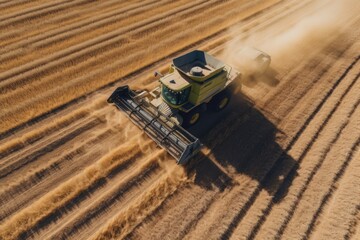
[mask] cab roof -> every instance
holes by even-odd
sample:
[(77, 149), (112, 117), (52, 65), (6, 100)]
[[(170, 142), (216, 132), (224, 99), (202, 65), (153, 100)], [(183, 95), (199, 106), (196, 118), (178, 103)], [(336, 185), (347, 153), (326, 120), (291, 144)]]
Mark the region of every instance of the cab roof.
[(180, 74), (178, 71), (175, 71), (171, 73), (164, 76), (160, 78), (161, 83), (162, 83), (169, 88), (175, 91), (178, 91), (183, 89), (191, 85), (191, 83), (182, 76)]

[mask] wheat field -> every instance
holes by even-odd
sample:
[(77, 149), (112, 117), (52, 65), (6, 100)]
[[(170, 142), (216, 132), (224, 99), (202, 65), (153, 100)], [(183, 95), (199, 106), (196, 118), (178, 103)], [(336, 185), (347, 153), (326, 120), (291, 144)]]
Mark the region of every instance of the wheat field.
[[(360, 2), (356, 0), (209, 0), (159, 0), (102, 1), (86, 0), (0, 0), (0, 239), (258, 239), (360, 239), (360, 17)], [(266, 51), (272, 58), (271, 68), (261, 77), (253, 78), (244, 76), (241, 81), (242, 86), (233, 97), (228, 109), (219, 114), (209, 113), (200, 120), (209, 128), (196, 132), (204, 146), (186, 167), (176, 165), (176, 161), (128, 120), (125, 115), (105, 101), (116, 87), (127, 84), (135, 88), (151, 89), (159, 83), (152, 75), (155, 69), (165, 73), (172, 59), (194, 49), (204, 50), (235, 66), (236, 50), (250, 46)]]

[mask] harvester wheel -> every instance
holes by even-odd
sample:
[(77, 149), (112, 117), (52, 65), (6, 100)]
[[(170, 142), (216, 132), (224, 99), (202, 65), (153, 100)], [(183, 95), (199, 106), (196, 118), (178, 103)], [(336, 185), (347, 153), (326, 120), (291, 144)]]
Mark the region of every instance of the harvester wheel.
[(226, 108), (227, 105), (229, 104), (231, 96), (230, 92), (225, 90), (226, 91), (221, 92), (215, 96), (213, 98), (210, 103), (210, 107), (215, 111), (220, 111)]
[(182, 126), (186, 128), (195, 125), (200, 119), (201, 115), (201, 111), (197, 109), (195, 109), (187, 113), (183, 113), (182, 115), (183, 119)]

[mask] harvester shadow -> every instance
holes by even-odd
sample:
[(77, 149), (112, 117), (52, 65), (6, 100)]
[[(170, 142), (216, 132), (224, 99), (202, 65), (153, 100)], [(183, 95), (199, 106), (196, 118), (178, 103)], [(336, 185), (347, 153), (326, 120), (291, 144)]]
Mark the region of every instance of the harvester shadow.
[(206, 113), (198, 124), (199, 127), (194, 127), (188, 131), (200, 138), (205, 147), (210, 149), (211, 153), (206, 155), (200, 152), (198, 158), (188, 168), (189, 174), (195, 174), (195, 184), (210, 190), (215, 187), (222, 190), (235, 184), (246, 186), (246, 182), (250, 179), (257, 181), (259, 187), (255, 190), (259, 192), (264, 189), (277, 201), (286, 196), (288, 187), (292, 184), (282, 184), (290, 169), (294, 171), (298, 168), (297, 163), (292, 157), (287, 154), (277, 142), (278, 138), (287, 137), (280, 131), (276, 127), (261, 111), (252, 106), (252, 103), (243, 96), (234, 96), (231, 104), (225, 112), (221, 113)]

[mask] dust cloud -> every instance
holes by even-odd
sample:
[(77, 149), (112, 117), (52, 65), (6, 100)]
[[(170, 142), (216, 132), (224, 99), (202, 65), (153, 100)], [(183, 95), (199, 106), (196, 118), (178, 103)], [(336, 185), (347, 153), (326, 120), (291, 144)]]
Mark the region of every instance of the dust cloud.
[(240, 40), (236, 37), (237, 31), (240, 26), (234, 27), (228, 31), (232, 33), (234, 40), (229, 42), (221, 56), (223, 60), (238, 69), (246, 75), (250, 70), (251, 73), (253, 66), (251, 63), (245, 63), (240, 59), (243, 59), (242, 50), (251, 47), (265, 52), (270, 55), (272, 61), (271, 68), (287, 68), (289, 64), (300, 63), (307, 55), (317, 53), (321, 54), (321, 49), (336, 36), (344, 32), (350, 26), (349, 21), (354, 15), (358, 14), (360, 6), (360, 2), (356, 0), (339, 0), (333, 1), (325, 0), (313, 5), (308, 9), (303, 11), (312, 13), (309, 15), (305, 15), (302, 20), (294, 23), (290, 21), (280, 23), (263, 31), (250, 34), (249, 38)]

